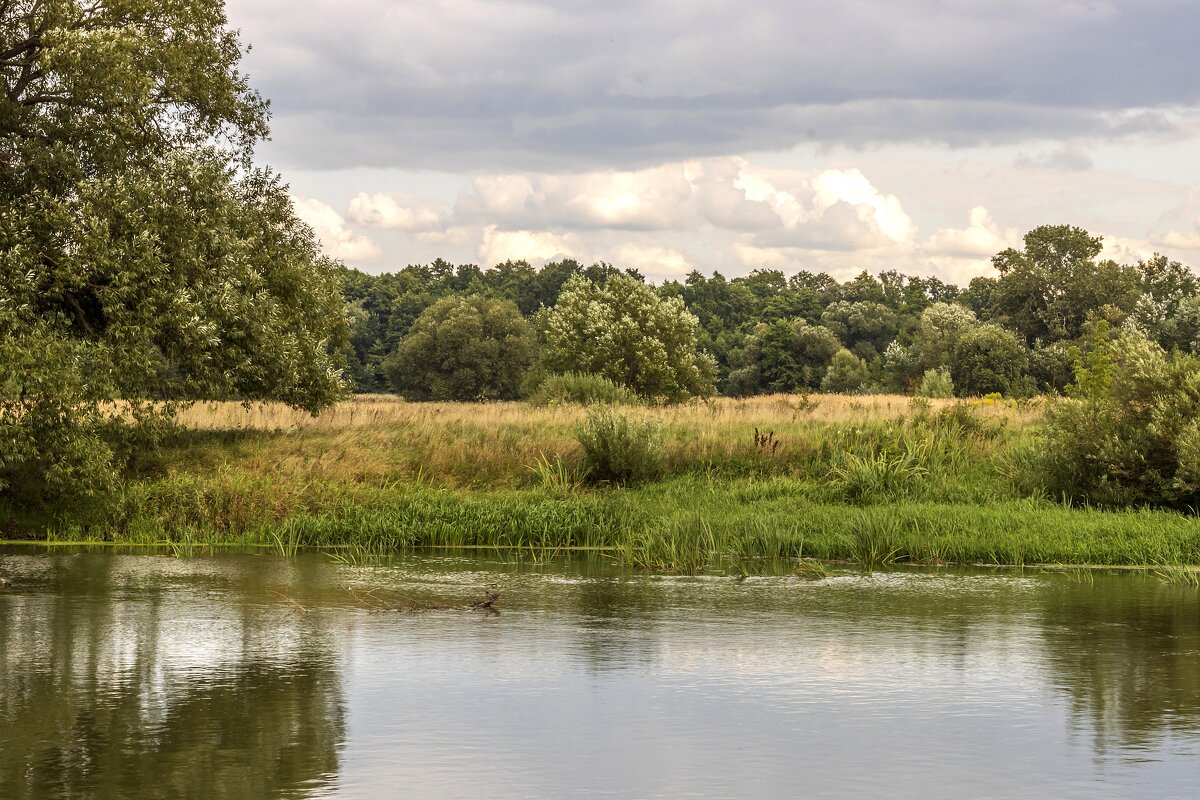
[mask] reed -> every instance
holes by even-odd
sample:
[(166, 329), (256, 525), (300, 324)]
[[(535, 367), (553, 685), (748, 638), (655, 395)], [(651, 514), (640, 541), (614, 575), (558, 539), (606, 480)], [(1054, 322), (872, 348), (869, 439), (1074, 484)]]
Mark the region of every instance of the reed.
[(1155, 566), (1152, 573), (1163, 582), (1172, 585), (1200, 588), (1200, 572), (1193, 566), (1177, 563), (1162, 562)]

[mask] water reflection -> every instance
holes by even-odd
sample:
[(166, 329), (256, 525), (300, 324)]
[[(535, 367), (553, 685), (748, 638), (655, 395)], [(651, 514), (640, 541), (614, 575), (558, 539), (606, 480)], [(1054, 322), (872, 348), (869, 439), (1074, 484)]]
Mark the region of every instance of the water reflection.
[(1047, 663), (1054, 681), (1070, 699), (1077, 729), (1091, 737), (1100, 753), (1122, 747), (1138, 753), (1148, 751), (1167, 738), (1200, 733), (1200, 594), (1194, 588), (1164, 585), (1149, 577), (1105, 576), (1086, 586), (1057, 585), (1047, 592), (1042, 608)]
[[(255, 555), (175, 559), (102, 554), (37, 556), (0, 551), (0, 568), (18, 577), (18, 587), (0, 597), (0, 793), (4, 798), (109, 797), (573, 797), (888, 796), (898, 798), (1200, 796), (1200, 594), (1139, 576), (1106, 573), (1086, 582), (1055, 573), (934, 570), (866, 576), (847, 571), (817, 582), (798, 578), (681, 578), (627, 574), (600, 560), (533, 565), (443, 555), (352, 567), (315, 556), (287, 560)], [(462, 610), (484, 584), (505, 587), (498, 616)], [(450, 607), (425, 613), (382, 611), (415, 605)]]
[(338, 748), (345, 730), (339, 670), (320, 616), (242, 602), (246, 589), (263, 581), (260, 570), (224, 570), (202, 562), (120, 557), (62, 556), (23, 561), (17, 591), (0, 599), (0, 783), (5, 798), (254, 797), (307, 797), (328, 783), (338, 770)]

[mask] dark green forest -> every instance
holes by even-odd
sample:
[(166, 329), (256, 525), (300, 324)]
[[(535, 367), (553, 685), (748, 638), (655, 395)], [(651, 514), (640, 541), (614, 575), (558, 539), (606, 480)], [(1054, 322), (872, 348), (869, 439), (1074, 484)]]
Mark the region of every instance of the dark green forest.
[[(824, 273), (759, 270), (734, 278), (694, 271), (683, 280), (648, 287), (662, 300), (676, 299), (696, 318), (698, 347), (715, 362), (715, 390), (735, 396), (794, 391), (895, 392), (972, 396), (993, 393), (1016, 396), (1063, 392), (1075, 379), (1075, 369), (1097, 335), (1097, 328), (1135, 327), (1168, 351), (1195, 352), (1200, 345), (1200, 288), (1190, 268), (1161, 255), (1130, 265), (1100, 258), (1102, 239), (1074, 226), (1054, 225), (1030, 230), (1021, 249), (1006, 249), (992, 258), (998, 276), (975, 278), (966, 288), (890, 270), (841, 282)], [(489, 269), (438, 261), (376, 276), (345, 268), (341, 278), (354, 323), (347, 358), (355, 390), (459, 400), (514, 397), (538, 383), (536, 351), (544, 344), (547, 315), (572, 277), (602, 287), (615, 276), (647, 283), (637, 269), (562, 260), (537, 269), (522, 261), (506, 262)], [(529, 341), (505, 352), (518, 376), (470, 381), (433, 391), (400, 354), (438, 301), (474, 296), (493, 299), (492, 312), (526, 319)], [(460, 371), (473, 369), (461, 350), (489, 333), (478, 327), (465, 329), (443, 301), (438, 324), (442, 342), (453, 342), (449, 331), (460, 330), (462, 342), (455, 354), (417, 350), (424, 361), (450, 359)], [(476, 357), (495, 362), (498, 350)], [(504, 340), (514, 341), (510, 323)]]

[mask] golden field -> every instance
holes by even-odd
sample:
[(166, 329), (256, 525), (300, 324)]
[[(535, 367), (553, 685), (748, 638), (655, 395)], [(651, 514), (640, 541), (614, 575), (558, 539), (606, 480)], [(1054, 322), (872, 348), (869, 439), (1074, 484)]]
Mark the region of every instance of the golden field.
[[(416, 480), (459, 487), (512, 486), (527, 482), (530, 466), (541, 457), (570, 457), (578, 448), (573, 431), (589, 412), (586, 407), (571, 405), (539, 407), (520, 402), (460, 403), (412, 403), (388, 395), (363, 395), (344, 402), (315, 417), (279, 404), (200, 403), (183, 410), (177, 421), (199, 447), (186, 447), (186, 457), (173, 461), (173, 469), (189, 471), (218, 462), (251, 472), (284, 478), (369, 483)], [(898, 420), (921, 412), (920, 402), (903, 395), (777, 395), (741, 399), (717, 398), (676, 406), (623, 408), (628, 415), (658, 420), (663, 426), (669, 463), (719, 463), (755, 454), (754, 431), (771, 432), (780, 445), (773, 457), (786, 461), (813, 450), (830, 427), (851, 428)], [(1038, 402), (1017, 404), (983, 399), (970, 401), (929, 400), (929, 412), (936, 412), (957, 402), (966, 402), (978, 417), (1019, 430), (1037, 420), (1041, 412)], [(219, 441), (220, 447), (205, 447), (208, 441)]]

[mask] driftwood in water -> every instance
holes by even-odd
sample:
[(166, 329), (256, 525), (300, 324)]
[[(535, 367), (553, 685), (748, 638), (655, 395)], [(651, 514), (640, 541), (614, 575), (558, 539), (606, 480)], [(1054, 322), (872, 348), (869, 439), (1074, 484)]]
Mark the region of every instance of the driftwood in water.
[(471, 605), (472, 608), (479, 609), (491, 609), (494, 603), (500, 598), (502, 593), (499, 589), (495, 591), (487, 591), (485, 599), (474, 601)]
[(379, 589), (364, 591), (359, 591), (348, 585), (346, 589), (357, 605), (374, 613), (381, 612), (417, 612), (463, 610), (480, 610), (495, 614), (499, 613), (493, 606), (501, 596), (502, 592), (498, 589), (493, 590), (484, 588), (485, 596), (481, 599), (473, 601), (465, 606), (452, 606), (425, 602), (403, 594), (394, 595), (405, 601), (404, 605), (395, 605), (379, 595)]

